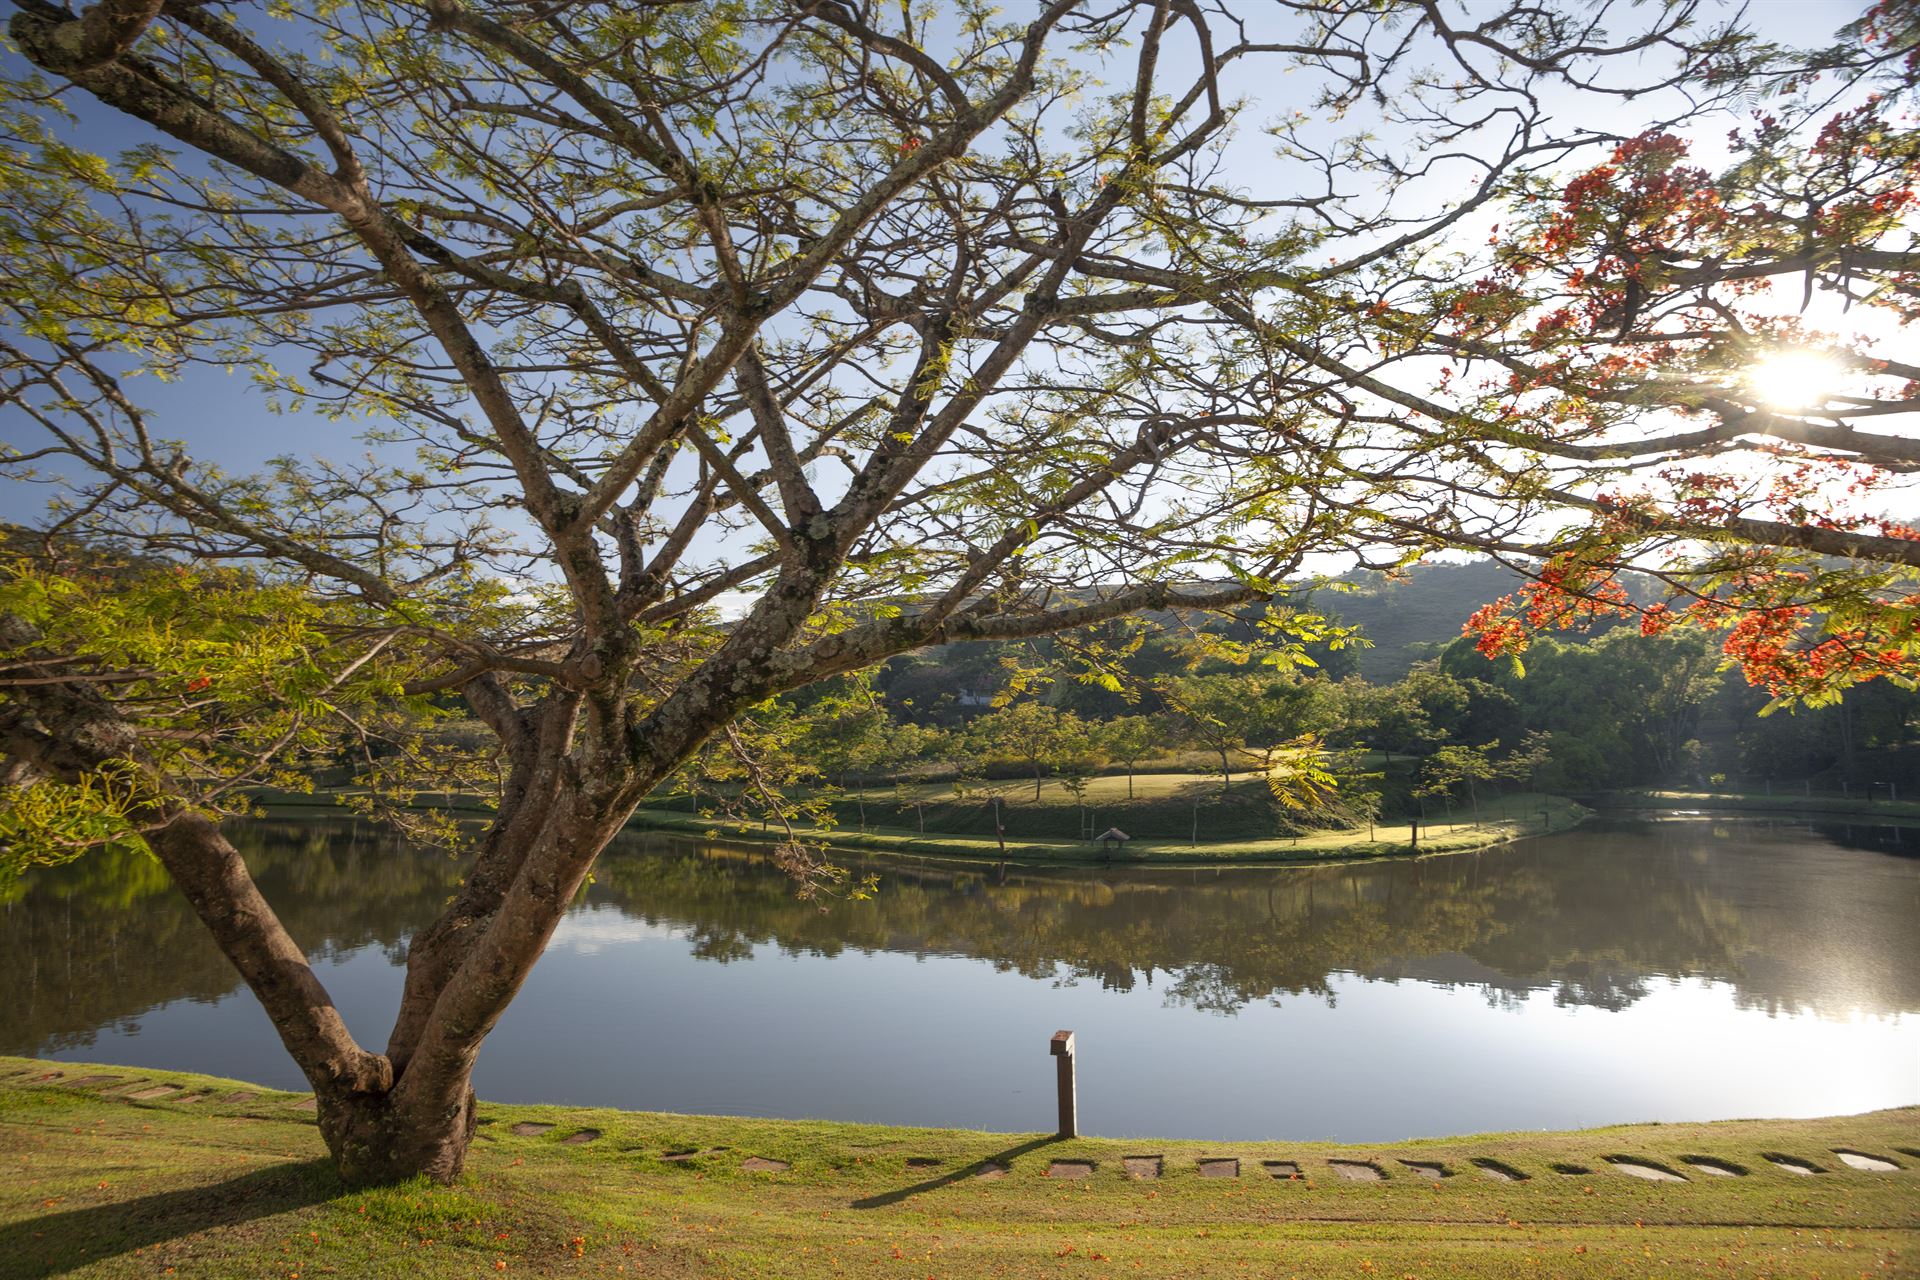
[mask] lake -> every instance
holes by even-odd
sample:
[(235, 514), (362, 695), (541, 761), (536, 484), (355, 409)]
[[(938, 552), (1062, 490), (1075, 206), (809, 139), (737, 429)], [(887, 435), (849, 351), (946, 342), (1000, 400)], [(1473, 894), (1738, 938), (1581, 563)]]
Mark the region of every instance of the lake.
[[(1075, 871), (841, 859), (882, 876), (877, 899), (810, 905), (754, 850), (636, 833), (619, 840), (481, 1055), (475, 1085), (490, 1099), (1026, 1131), (1053, 1126), (1052, 1031), (1078, 1032), (1081, 1128), (1100, 1135), (1365, 1141), (1490, 1130), (1845, 1113), (1920, 1101), (1920, 830), (1681, 818), (1597, 824), (1476, 854), (1317, 868)], [(0, 912), (0, 1052), (201, 1071), (303, 1089), (264, 1016), (153, 863), (104, 854), (27, 877)], [(457, 864), (342, 820), (267, 820), (234, 825), (234, 839), (362, 1041), (381, 1046), (398, 1001), (405, 940), (437, 913), (457, 875)]]

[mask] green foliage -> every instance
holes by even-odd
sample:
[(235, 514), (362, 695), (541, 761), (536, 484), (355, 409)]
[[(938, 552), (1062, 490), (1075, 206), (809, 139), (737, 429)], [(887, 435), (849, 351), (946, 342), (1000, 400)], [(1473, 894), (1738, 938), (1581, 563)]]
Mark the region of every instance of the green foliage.
[[(1, 874), (35, 863), (65, 860), (94, 845), (142, 848), (141, 830), (186, 808), (226, 815), (250, 810), (249, 787), (311, 790), (314, 774), (358, 753), (366, 788), (353, 802), (369, 812), (387, 801), (402, 810), (419, 789), (463, 789), (475, 781), (460, 753), (430, 740), (431, 728), (445, 713), (428, 698), (406, 694), (409, 659), (398, 629), (363, 608), (328, 600), (301, 583), (270, 581), (243, 570), (130, 563), (99, 556), (65, 567), (16, 556), (0, 562), (1, 670), (0, 703), (24, 728), (62, 738), (112, 731), (120, 746), (68, 780), (26, 772), (0, 791)], [(38, 695), (56, 679), (106, 696), (101, 704), (48, 705)], [(420, 829), (452, 826), (444, 816), (413, 815)]]

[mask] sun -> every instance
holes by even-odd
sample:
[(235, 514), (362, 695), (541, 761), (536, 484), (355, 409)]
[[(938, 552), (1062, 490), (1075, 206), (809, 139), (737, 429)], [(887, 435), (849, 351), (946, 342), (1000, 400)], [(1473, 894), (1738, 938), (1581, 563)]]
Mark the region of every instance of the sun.
[(1804, 411), (1824, 406), (1836, 385), (1844, 378), (1845, 369), (1837, 360), (1821, 352), (1803, 349), (1779, 350), (1757, 361), (1746, 373), (1744, 383), (1757, 400), (1771, 409)]

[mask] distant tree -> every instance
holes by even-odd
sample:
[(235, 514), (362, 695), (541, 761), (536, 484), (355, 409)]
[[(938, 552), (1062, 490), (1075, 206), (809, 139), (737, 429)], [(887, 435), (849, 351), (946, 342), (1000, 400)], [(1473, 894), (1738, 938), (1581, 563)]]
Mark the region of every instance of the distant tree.
[(1068, 763), (1061, 771), (1061, 785), (1076, 801), (1080, 836), (1085, 837), (1091, 834), (1086, 828), (1086, 798), (1091, 781), (1091, 773), (1083, 763), (1077, 761)]
[(982, 750), (1002, 754), (1023, 762), (1034, 777), (1034, 801), (1040, 800), (1045, 774), (1074, 755), (1084, 753), (1088, 739), (1085, 723), (1076, 715), (1033, 699), (1009, 704), (977, 720), (971, 729)]
[(1100, 748), (1111, 758), (1126, 764), (1129, 800), (1134, 797), (1134, 777), (1137, 762), (1155, 748), (1154, 722), (1149, 717), (1136, 715), (1118, 717), (1095, 728), (1095, 739)]
[(1303, 736), (1319, 736), (1338, 723), (1338, 705), (1327, 682), (1258, 669), (1242, 669), (1205, 675), (1181, 677), (1165, 684), (1162, 692), (1171, 712), (1185, 722), (1189, 732), (1219, 758), (1223, 794), (1230, 789), (1233, 756), (1240, 753), (1251, 757), (1248, 764), (1264, 772), (1272, 767), (1274, 750)]

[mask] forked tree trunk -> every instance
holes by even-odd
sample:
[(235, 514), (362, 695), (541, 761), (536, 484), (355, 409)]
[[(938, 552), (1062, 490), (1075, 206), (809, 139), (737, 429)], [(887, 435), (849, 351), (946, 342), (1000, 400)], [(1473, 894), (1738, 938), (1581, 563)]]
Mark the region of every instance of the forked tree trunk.
[(476, 1097), (469, 1083), (458, 1105), (425, 1107), (405, 1101), (402, 1089), (374, 1095), (317, 1094), (319, 1127), (342, 1181), (350, 1186), (384, 1185), (420, 1175), (444, 1184), (459, 1178), (477, 1123)]

